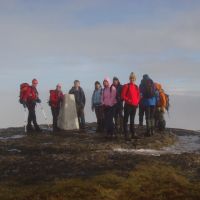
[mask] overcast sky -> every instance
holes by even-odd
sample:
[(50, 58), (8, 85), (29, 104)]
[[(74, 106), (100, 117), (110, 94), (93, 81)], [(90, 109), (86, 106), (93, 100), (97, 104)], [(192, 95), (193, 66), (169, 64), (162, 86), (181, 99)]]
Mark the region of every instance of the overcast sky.
[(148, 73), (154, 80), (163, 84), (165, 89), (171, 94), (191, 95), (200, 96), (200, 81), (199, 77), (200, 71), (200, 0), (194, 0), (77, 0), (0, 0), (0, 91), (13, 93), (13, 100), (17, 96), (20, 82), (29, 82), (34, 78), (39, 79), (39, 91), (44, 92), (52, 88), (60, 81), (63, 85), (64, 90), (69, 90), (74, 79), (80, 79), (83, 86), (86, 90), (92, 90), (95, 79), (102, 81), (105, 76), (118, 76), (124, 84), (127, 80), (131, 71), (135, 72), (138, 78), (137, 83), (139, 83), (143, 74)]

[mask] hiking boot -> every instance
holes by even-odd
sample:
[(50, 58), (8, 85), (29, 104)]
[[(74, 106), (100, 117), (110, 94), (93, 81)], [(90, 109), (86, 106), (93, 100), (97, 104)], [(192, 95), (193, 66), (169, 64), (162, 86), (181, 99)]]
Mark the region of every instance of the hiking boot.
[(34, 130), (32, 125), (30, 124), (28, 124), (27, 127), (27, 132), (33, 132)]
[(42, 132), (42, 130), (38, 125), (36, 126), (35, 127), (35, 131), (38, 132)]
[(138, 139), (139, 138), (137, 134), (135, 132), (131, 134), (131, 139)]

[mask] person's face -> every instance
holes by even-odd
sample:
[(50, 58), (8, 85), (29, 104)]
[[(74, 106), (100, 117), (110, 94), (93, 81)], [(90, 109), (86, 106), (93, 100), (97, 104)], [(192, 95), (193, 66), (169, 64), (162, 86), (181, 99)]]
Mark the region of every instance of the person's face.
[(98, 89), (100, 88), (100, 84), (95, 84), (95, 89), (99, 90)]
[(130, 77), (130, 82), (134, 83), (135, 82), (135, 78), (134, 77)]
[(74, 85), (76, 88), (80, 87), (80, 82), (75, 82)]
[(117, 86), (119, 83), (119, 81), (118, 80), (114, 80), (113, 83), (113, 85)]
[(38, 83), (37, 85), (37, 83), (33, 83), (32, 86), (35, 88), (37, 88)]
[(61, 92), (59, 91), (61, 91), (61, 87), (59, 86), (56, 87), (57, 91)]
[(104, 80), (103, 84), (105, 88), (106, 87), (109, 87), (109, 85), (108, 81)]

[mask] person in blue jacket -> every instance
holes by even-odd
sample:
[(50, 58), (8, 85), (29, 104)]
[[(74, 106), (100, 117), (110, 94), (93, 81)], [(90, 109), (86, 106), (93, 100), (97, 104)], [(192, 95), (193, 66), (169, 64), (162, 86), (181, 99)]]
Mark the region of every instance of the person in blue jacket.
[(143, 76), (143, 80), (140, 88), (140, 92), (142, 97), (142, 103), (144, 107), (146, 119), (146, 127), (147, 129), (146, 136), (149, 136), (154, 134), (155, 122), (155, 117), (154, 119), (155, 113), (156, 104), (157, 100), (156, 93), (156, 89), (153, 80), (146, 74), (144, 75)]

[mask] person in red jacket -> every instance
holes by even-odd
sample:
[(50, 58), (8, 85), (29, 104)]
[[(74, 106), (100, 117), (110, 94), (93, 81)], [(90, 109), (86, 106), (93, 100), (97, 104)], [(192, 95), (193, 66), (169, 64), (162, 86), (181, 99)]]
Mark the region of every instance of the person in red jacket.
[(51, 107), (52, 114), (53, 118), (53, 132), (59, 131), (59, 128), (57, 126), (57, 122), (60, 109), (62, 101), (64, 96), (61, 90), (61, 84), (57, 84), (56, 89), (54, 90), (50, 90), (50, 93), (49, 104)]
[(134, 138), (136, 137), (134, 119), (135, 121), (135, 116), (136, 112), (140, 99), (140, 92), (138, 86), (135, 84), (136, 78), (135, 74), (132, 72), (130, 75), (129, 80), (130, 78), (130, 82), (124, 85), (122, 90), (121, 97), (125, 102), (124, 109), (124, 129), (125, 139), (128, 139), (128, 121), (130, 115), (130, 127), (131, 137)]
[(36, 118), (35, 109), (36, 103), (41, 103), (41, 99), (40, 101), (39, 96), (37, 89), (38, 81), (35, 79), (32, 80), (32, 85), (30, 86), (29, 87), (25, 95), (24, 95), (22, 104), (26, 107), (27, 107), (29, 112), (28, 117), (27, 131), (29, 132), (33, 131), (32, 122), (33, 122), (35, 129), (38, 132), (42, 131), (41, 130), (37, 123)]

